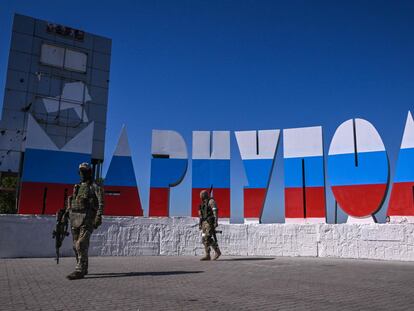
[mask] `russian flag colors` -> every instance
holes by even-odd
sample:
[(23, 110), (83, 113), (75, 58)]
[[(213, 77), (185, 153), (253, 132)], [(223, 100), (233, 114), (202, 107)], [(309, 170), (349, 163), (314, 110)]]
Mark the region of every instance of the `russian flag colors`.
[(94, 126), (93, 122), (88, 125), (76, 136), (69, 141), (60, 150), (45, 132), (33, 117), (29, 114), (27, 127), (26, 148), (24, 158), (18, 209), (19, 214), (54, 214), (64, 206), (65, 191), (69, 195), (72, 193), (74, 184), (79, 182), (78, 168), (80, 163), (91, 161), (93, 130)]
[(200, 202), (200, 192), (203, 190), (209, 190), (211, 186), (213, 189), (213, 196), (217, 202), (219, 213), (219, 220), (222, 222), (228, 222), (230, 217), (230, 131), (213, 131), (211, 135), (211, 131), (193, 131), (192, 160), (192, 210), (191, 214), (194, 218), (198, 216), (198, 209)]
[(273, 167), (275, 156), (280, 134), (280, 130), (263, 130), (259, 131), (236, 131), (235, 133), (237, 142), (248, 182), (248, 185), (244, 187), (244, 214), (245, 222), (260, 222)]
[(143, 211), (141, 205), (138, 188), (133, 165), (126, 129), (123, 127), (119, 138), (118, 143), (110, 163), (105, 179), (105, 207), (104, 214), (114, 216), (143, 216)]
[(404, 131), (396, 168), (395, 176), (388, 208), (387, 214), (390, 218), (390, 222), (399, 221), (402, 217), (405, 221), (413, 223), (414, 221), (414, 122), (410, 111), (408, 113)]
[(349, 216), (354, 217), (354, 221), (363, 221), (368, 218), (372, 220), (371, 216), (380, 208), (387, 190), (389, 174), (389, 166), (388, 159), (385, 147), (379, 134), (373, 125), (369, 122), (363, 119), (350, 119), (341, 124), (337, 129), (332, 139), (329, 150), (328, 161), (328, 174), (333, 193), (339, 205)]
[[(374, 222), (373, 216), (383, 204), (389, 181), (389, 164), (386, 149), (379, 134), (373, 125), (366, 120), (357, 118), (345, 121), (336, 130), (330, 143), (327, 161), (328, 180), (337, 203), (349, 215), (348, 222)], [(53, 214), (64, 206), (64, 196), (72, 193), (73, 185), (79, 182), (78, 167), (81, 162), (91, 162), (94, 122), (89, 124), (61, 148), (56, 145), (32, 115), (29, 115), (18, 205), (18, 214)], [(326, 223), (325, 171), (322, 126), (283, 129), (283, 145), (285, 196), (285, 219), (287, 223)], [(231, 154), (230, 131), (193, 131), (192, 136), (192, 185), (191, 216), (197, 217), (201, 190), (214, 189), (212, 194), (218, 203), (220, 219), (228, 222), (230, 218), (230, 168)], [(245, 222), (260, 223), (272, 172), (281, 130), (253, 130), (249, 131), (236, 131), (235, 135), (248, 183), (243, 190)], [(180, 184), (187, 172), (188, 158), (186, 143), (178, 132), (166, 130), (152, 130), (152, 151), (149, 200), (149, 217), (168, 217), (170, 188)], [(105, 178), (105, 215), (120, 216), (144, 216), (142, 208), (126, 130), (123, 128)], [(391, 222), (414, 222), (414, 122), (411, 112), (408, 112), (387, 212)]]
[(184, 140), (181, 135), (174, 131), (160, 130), (152, 130), (152, 153), (151, 166), (150, 185), (149, 214), (150, 217), (165, 217), (169, 216), (169, 196), (170, 188), (180, 184), (186, 174), (188, 163), (188, 158), (186, 145)]
[(285, 223), (294, 223), (311, 222), (322, 223), (326, 222), (325, 195), (324, 161), (323, 150), (322, 127), (319, 126), (315, 127), (311, 127), (287, 129), (283, 130), (284, 170), (285, 192)]

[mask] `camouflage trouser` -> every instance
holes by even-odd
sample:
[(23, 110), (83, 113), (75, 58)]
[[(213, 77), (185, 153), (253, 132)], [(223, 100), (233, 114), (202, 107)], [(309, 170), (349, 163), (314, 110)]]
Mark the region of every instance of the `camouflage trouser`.
[(214, 241), (213, 237), (214, 229), (215, 231), (214, 225), (206, 221), (203, 221), (202, 224), (202, 241), (206, 251), (211, 247), (215, 250), (218, 246), (216, 242)]
[(72, 227), (73, 244), (73, 248), (75, 253), (77, 263), (76, 266), (76, 271), (83, 272), (83, 273), (87, 272), (88, 268), (88, 253), (89, 243), (90, 237), (92, 233), (92, 230), (86, 226), (82, 226), (76, 228)]

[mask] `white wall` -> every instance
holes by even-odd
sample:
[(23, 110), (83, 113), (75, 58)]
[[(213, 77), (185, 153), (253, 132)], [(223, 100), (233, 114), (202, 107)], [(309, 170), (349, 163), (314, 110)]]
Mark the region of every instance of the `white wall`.
[[(326, 224), (231, 224), (229, 225), (219, 225), (224, 234), (218, 235), (219, 243), (224, 255), (257, 256), (304, 256), (414, 261), (414, 224), (342, 224), (338, 225)], [(172, 255), (201, 255), (203, 251), (197, 219), (187, 217), (155, 218), (105, 217), (103, 225), (95, 231), (91, 239), (90, 254), (100, 256)], [(0, 258), (27, 257), (50, 257), (55, 256), (54, 241), (51, 237), (55, 221), (55, 217), (45, 216), (0, 215)], [(69, 235), (61, 249), (61, 256), (72, 256), (71, 237)]]

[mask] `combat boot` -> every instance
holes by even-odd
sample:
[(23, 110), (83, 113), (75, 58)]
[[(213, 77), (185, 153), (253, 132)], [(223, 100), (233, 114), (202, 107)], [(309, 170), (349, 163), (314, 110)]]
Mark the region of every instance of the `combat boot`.
[(75, 271), (65, 277), (68, 279), (71, 280), (81, 279), (84, 278), (85, 274), (84, 272), (79, 271)]
[(210, 250), (209, 247), (205, 247), (205, 256), (200, 259), (202, 261), (207, 261), (211, 260), (210, 254)]
[(217, 260), (221, 255), (221, 252), (219, 248), (217, 247), (214, 248), (215, 254), (213, 258), (213, 260)]

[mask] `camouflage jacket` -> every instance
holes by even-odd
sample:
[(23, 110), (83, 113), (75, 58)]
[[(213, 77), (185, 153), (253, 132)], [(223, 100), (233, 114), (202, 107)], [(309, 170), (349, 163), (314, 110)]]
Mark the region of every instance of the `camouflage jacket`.
[(213, 198), (209, 198), (209, 199), (202, 202), (199, 207), (199, 215), (200, 221), (207, 221), (213, 223), (217, 221), (218, 215), (218, 211), (217, 207), (216, 202)]
[(83, 182), (74, 186), (73, 195), (68, 198), (69, 202), (68, 201), (70, 219), (72, 227), (79, 227), (83, 225), (92, 226), (94, 220), (97, 215), (103, 215), (104, 207), (104, 201), (103, 188), (95, 183)]

